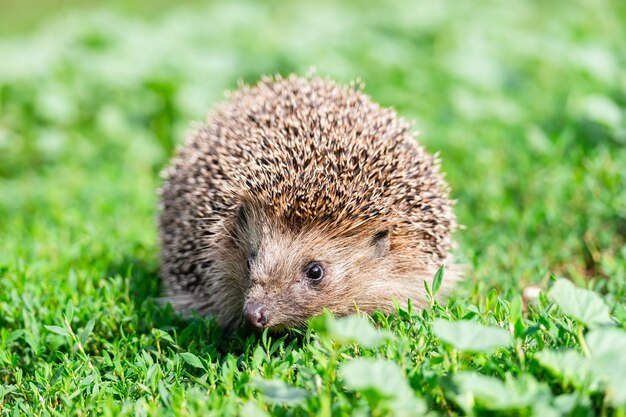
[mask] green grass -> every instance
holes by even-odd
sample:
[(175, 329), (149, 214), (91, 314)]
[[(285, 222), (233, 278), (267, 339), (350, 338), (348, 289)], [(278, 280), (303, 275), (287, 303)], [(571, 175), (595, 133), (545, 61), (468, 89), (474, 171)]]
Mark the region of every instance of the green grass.
[[(152, 22), (101, 12), (81, 11), (46, 25), (31, 35), (0, 41), (0, 414), (5, 415), (383, 415), (490, 415), (553, 416), (626, 415), (623, 385), (626, 363), (626, 65), (626, 6), (620, 1), (404, 2), (220, 2), (194, 9), (178, 9)], [(457, 233), (457, 257), (467, 265), (467, 279), (447, 302), (424, 311), (401, 311), (389, 317), (378, 315), (372, 321), (319, 319), (308, 329), (282, 335), (241, 333), (225, 339), (210, 321), (200, 318), (184, 320), (152, 301), (159, 293), (155, 217), (158, 174), (193, 120), (198, 120), (240, 80), (253, 82), (265, 73), (305, 73), (314, 66), (319, 74), (345, 81), (361, 77), (370, 96), (415, 121), (425, 147), (441, 153), (464, 229)], [(560, 281), (529, 308), (523, 309), (522, 290), (532, 284), (551, 287), (550, 275), (566, 277), (593, 292), (577, 291)]]

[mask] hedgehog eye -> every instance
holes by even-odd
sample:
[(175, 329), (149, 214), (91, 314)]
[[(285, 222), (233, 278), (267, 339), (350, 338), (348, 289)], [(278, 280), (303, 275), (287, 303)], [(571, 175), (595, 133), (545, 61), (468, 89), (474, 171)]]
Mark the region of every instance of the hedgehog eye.
[(313, 283), (317, 283), (321, 281), (324, 275), (324, 269), (320, 264), (316, 262), (311, 262), (305, 269), (305, 274), (307, 278)]

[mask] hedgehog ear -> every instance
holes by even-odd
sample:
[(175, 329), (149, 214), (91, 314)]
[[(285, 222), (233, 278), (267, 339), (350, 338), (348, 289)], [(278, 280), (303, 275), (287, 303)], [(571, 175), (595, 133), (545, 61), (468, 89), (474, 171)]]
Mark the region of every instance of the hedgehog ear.
[(374, 249), (374, 257), (376, 258), (381, 257), (387, 254), (390, 248), (390, 230), (386, 228), (380, 230), (374, 234), (371, 241), (371, 245)]
[(248, 215), (247, 210), (244, 204), (241, 204), (237, 209), (235, 220), (235, 224), (238, 229), (245, 229), (248, 225)]

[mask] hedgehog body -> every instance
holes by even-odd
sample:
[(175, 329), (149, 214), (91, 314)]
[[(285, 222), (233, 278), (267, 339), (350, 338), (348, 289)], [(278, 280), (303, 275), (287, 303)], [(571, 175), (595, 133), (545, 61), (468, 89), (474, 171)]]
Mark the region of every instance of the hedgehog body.
[(456, 226), (448, 189), (439, 170), (439, 162), (417, 143), (408, 123), (397, 117), (393, 110), (381, 108), (356, 88), (340, 86), (328, 80), (293, 77), (262, 80), (256, 87), (244, 87), (231, 95), (229, 101), (217, 108), (206, 123), (197, 127), (164, 173), (159, 222), (161, 245), (161, 273), (168, 301), (181, 312), (195, 311), (214, 317), (221, 327), (230, 331), (246, 321), (257, 327), (280, 328), (298, 326), (326, 308), (339, 315), (348, 314), (358, 307), (362, 312), (391, 311), (396, 303), (405, 304), (409, 298), (420, 308), (426, 300), (422, 281), (429, 280), (443, 263), (448, 267), (445, 283), (448, 288), (458, 277), (447, 254), (452, 244), (451, 233)]

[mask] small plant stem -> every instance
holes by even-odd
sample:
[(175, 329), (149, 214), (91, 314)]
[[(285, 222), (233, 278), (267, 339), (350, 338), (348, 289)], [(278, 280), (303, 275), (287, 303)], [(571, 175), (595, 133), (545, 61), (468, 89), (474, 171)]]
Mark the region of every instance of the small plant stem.
[(452, 368), (453, 372), (457, 372), (458, 370), (458, 351), (457, 353), (456, 349), (452, 349), (451, 359), (452, 361)]
[(64, 322), (64, 323), (67, 329), (75, 343), (76, 343), (79, 350), (87, 362), (89, 369), (93, 371), (94, 367), (92, 363), (89, 355), (87, 355), (83, 348), (82, 344), (78, 337), (74, 333), (68, 320), (65, 317)]
[(583, 331), (583, 326), (579, 325), (577, 335), (578, 340), (584, 355), (588, 358), (591, 357), (591, 354), (584, 338)]
[(324, 417), (331, 417), (332, 413), (332, 381), (336, 379), (337, 360), (339, 356), (339, 352), (336, 347), (331, 345), (329, 348), (331, 351), (328, 361), (327, 371), (328, 373), (328, 378), (325, 378), (326, 382), (327, 382), (326, 387), (328, 389), (321, 391), (326, 393), (326, 397), (322, 394), (320, 398), (321, 408), (320, 415)]

